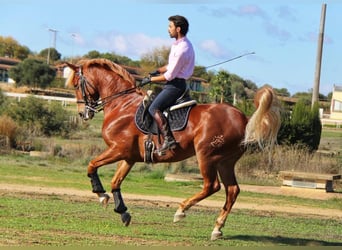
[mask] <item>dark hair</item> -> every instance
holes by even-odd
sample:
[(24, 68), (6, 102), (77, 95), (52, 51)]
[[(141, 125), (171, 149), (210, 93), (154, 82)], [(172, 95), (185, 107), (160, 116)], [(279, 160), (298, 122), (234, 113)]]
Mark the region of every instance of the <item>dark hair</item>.
[(174, 23), (175, 27), (180, 27), (181, 29), (180, 33), (185, 36), (187, 33), (189, 28), (189, 24), (187, 19), (184, 17), (179, 15), (169, 16), (168, 20)]

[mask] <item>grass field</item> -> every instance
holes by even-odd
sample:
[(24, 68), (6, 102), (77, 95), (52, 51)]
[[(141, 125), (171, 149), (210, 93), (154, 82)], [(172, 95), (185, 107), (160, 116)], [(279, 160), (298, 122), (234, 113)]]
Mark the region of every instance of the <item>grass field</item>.
[[(44, 150), (49, 151), (60, 148), (62, 157), (31, 157), (27, 154), (15, 152), (0, 154), (0, 186), (20, 185), (22, 191), (15, 191), (0, 189), (0, 246), (149, 246), (273, 246), (342, 246), (342, 199), (335, 198), (322, 201), (314, 199), (242, 191), (236, 203), (252, 204), (249, 208), (233, 209), (223, 230), (224, 237), (216, 241), (210, 241), (210, 236), (219, 208), (199, 206), (190, 209), (185, 220), (178, 223), (172, 223), (177, 204), (173, 202), (142, 201), (131, 199), (125, 201), (133, 218), (130, 227), (122, 226), (119, 215), (113, 213), (113, 204), (106, 210), (99, 206), (95, 197), (51, 193), (42, 194), (31, 189), (45, 187), (87, 191), (91, 193), (90, 182), (86, 175), (87, 162), (104, 147), (101, 136), (102, 117), (99, 113), (91, 123), (84, 125), (88, 127), (67, 139), (59, 138), (44, 138), (39, 142)], [(137, 163), (122, 185), (122, 195), (129, 194), (175, 197), (184, 199), (201, 190), (201, 182), (165, 182), (163, 176), (174, 167), (166, 164), (158, 164), (151, 166)], [(326, 129), (322, 132), (321, 149), (342, 153), (342, 130)], [(297, 209), (333, 210), (339, 212), (339, 216), (329, 216), (301, 213), (288, 213), (271, 210), (264, 212), (253, 208), (259, 204)], [(99, 174), (107, 191), (111, 191), (109, 184), (116, 167), (115, 163), (99, 169)], [(224, 202), (224, 191), (222, 190), (208, 200)], [(279, 185), (279, 180), (273, 179), (274, 185)]]
[(106, 210), (91, 201), (68, 196), (46, 195), (36, 195), (28, 193), (10, 194), (2, 194), (1, 201), (1, 208), (0, 245), (39, 246), (90, 246), (137, 245), (160, 246), (279, 246), (283, 245), (292, 246), (342, 246), (342, 232), (341, 221), (337, 220), (320, 218), (309, 218), (279, 213), (262, 213), (251, 210), (237, 210), (232, 213), (224, 230), (225, 235), (222, 239), (215, 241), (210, 241), (209, 235), (217, 214), (214, 209), (192, 209), (187, 218), (179, 223), (172, 223), (174, 208), (160, 205), (135, 203), (131, 210), (134, 220), (129, 227), (122, 227), (118, 216), (114, 216), (111, 209)]
[[(172, 223), (177, 204), (170, 202), (161, 202), (130, 200), (126, 202), (132, 217), (132, 224), (128, 227), (122, 226), (119, 216), (113, 212), (113, 204), (106, 210), (99, 206), (96, 198), (55, 194), (44, 194), (23, 190), (19, 192), (12, 192), (0, 191), (1, 207), (0, 246), (162, 246), (308, 246), (342, 246), (342, 217), (321, 216), (271, 211), (260, 211), (252, 209), (234, 209), (228, 219), (224, 230), (224, 237), (216, 241), (210, 241), (210, 234), (219, 211), (218, 208), (199, 206), (190, 209), (185, 220), (178, 223)], [(62, 158), (49, 157), (41, 159), (21, 154), (17, 155), (0, 155), (0, 185), (15, 184), (30, 187), (56, 187), (90, 191), (90, 184), (86, 174), (84, 160), (77, 160), (70, 162)], [(200, 190), (200, 182), (164, 182), (163, 177), (163, 171), (162, 167), (140, 171), (139, 167), (133, 170), (122, 185), (123, 193), (161, 195), (185, 198)], [(237, 203), (267, 204), (281, 206), (314, 208), (318, 210), (331, 209), (342, 211), (342, 199), (332, 199), (324, 201), (294, 197), (246, 192), (242, 192), (238, 199)], [(115, 165), (105, 167), (100, 170), (100, 175), (107, 190)], [(209, 199), (223, 201), (223, 190)]]

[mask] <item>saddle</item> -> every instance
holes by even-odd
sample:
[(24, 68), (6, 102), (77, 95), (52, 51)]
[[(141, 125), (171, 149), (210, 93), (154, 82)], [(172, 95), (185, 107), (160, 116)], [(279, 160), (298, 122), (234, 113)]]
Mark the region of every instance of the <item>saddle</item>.
[[(159, 130), (157, 125), (155, 121), (148, 111), (150, 105), (155, 97), (154, 93), (150, 90), (148, 90), (146, 95), (137, 110), (135, 116), (135, 123), (137, 127), (140, 131), (148, 136), (145, 142), (145, 162), (153, 163), (153, 153), (155, 146), (152, 140), (152, 135), (158, 135), (159, 139)], [(177, 99), (174, 105), (173, 105), (163, 112), (163, 113), (168, 121), (171, 131), (180, 131), (184, 129), (187, 124), (190, 111), (197, 102), (191, 98), (189, 93), (189, 89), (187, 89), (180, 98)]]

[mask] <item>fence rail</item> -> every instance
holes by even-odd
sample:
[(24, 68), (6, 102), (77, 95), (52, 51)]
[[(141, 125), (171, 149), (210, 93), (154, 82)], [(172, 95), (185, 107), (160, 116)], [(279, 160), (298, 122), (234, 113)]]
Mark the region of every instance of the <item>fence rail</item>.
[(66, 105), (66, 103), (75, 103), (77, 99), (73, 98), (61, 97), (55, 96), (37, 95), (28, 94), (20, 93), (7, 92), (3, 92), (5, 96), (16, 98), (17, 98), (19, 102), (21, 98), (25, 98), (29, 96), (33, 96), (37, 98), (40, 98), (46, 100), (57, 101), (61, 101), (63, 105)]

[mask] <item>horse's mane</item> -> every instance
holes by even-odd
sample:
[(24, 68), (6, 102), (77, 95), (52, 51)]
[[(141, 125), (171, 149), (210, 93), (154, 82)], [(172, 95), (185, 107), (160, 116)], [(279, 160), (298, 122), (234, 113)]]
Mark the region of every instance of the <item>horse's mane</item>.
[(84, 68), (96, 65), (103, 66), (107, 67), (115, 73), (119, 75), (125, 80), (134, 84), (135, 82), (135, 80), (133, 76), (125, 69), (121, 66), (107, 59), (103, 59), (99, 58), (101, 59), (89, 59), (81, 60), (77, 63), (80, 64)]
[[(124, 80), (129, 82), (135, 85), (135, 80), (133, 76), (125, 69), (121, 66), (107, 59), (99, 58), (101, 59), (83, 59), (79, 61), (78, 60), (77, 66), (81, 66), (83, 69), (92, 66), (98, 65), (101, 67), (106, 67), (123, 78)], [(73, 71), (72, 70), (66, 82), (66, 86), (72, 86), (72, 80), (74, 77), (75, 72)]]

